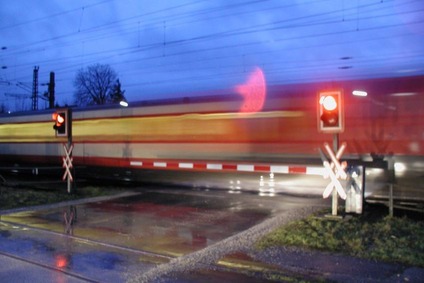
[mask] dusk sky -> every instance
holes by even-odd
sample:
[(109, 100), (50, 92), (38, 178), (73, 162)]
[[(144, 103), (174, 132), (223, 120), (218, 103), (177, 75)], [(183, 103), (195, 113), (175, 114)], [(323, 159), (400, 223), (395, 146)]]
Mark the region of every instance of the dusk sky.
[[(60, 104), (73, 104), (73, 81), (78, 70), (97, 63), (110, 65), (117, 73), (129, 102), (189, 95), (194, 92), (209, 92), (235, 88), (246, 81), (251, 73), (258, 69), (262, 70), (267, 85), (284, 84), (313, 81), (350, 79), (370, 77), (399, 76), (424, 74), (424, 0), (234, 0), (154, 0), (100, 0), (44, 1), (24, 0), (10, 1), (0, 0), (0, 103), (12, 109), (30, 107), (30, 101), (34, 65), (39, 67), (39, 94), (46, 92), (50, 72), (54, 70), (56, 77), (56, 101)], [(47, 103), (40, 99), (38, 109), (44, 109)]]

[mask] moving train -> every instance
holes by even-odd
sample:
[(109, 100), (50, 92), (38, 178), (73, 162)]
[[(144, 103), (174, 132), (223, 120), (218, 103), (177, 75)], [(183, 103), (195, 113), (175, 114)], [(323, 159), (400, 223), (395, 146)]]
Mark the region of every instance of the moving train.
[[(128, 107), (112, 106), (84, 108), (72, 107), (72, 121), (73, 165), (77, 174), (90, 174), (99, 178), (115, 177), (123, 179), (173, 183), (178, 182), (194, 185), (195, 180), (218, 179), (229, 173), (227, 181), (237, 187), (243, 178), (249, 179), (254, 172), (262, 182), (266, 174), (307, 173), (323, 175), (319, 168), (322, 164), (319, 151), (326, 142), (331, 143), (334, 135), (318, 132), (317, 95), (323, 91), (337, 90), (343, 93), (344, 114), (344, 131), (339, 134), (339, 140), (347, 145), (343, 158), (362, 160), (373, 158), (394, 158), (397, 174), (413, 174), (407, 179), (422, 177), (424, 170), (424, 133), (422, 108), (424, 110), (424, 76), (382, 78), (267, 86), (257, 80), (218, 94), (132, 103)], [(64, 153), (63, 144), (67, 143), (67, 137), (57, 137), (53, 128), (52, 114), (56, 109), (40, 111), (4, 114), (0, 118), (0, 155), (2, 164), (49, 166), (61, 166)], [(423, 182), (414, 182), (420, 193), (424, 190)], [(354, 96), (353, 91), (367, 92), (367, 96)]]

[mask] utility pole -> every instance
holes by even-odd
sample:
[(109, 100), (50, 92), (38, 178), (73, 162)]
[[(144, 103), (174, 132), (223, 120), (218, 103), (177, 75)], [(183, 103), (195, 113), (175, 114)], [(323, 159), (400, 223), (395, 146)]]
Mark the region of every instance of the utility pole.
[(32, 110), (34, 111), (38, 110), (38, 73), (39, 67), (37, 66), (34, 67), (33, 75), (33, 79), (32, 96)]

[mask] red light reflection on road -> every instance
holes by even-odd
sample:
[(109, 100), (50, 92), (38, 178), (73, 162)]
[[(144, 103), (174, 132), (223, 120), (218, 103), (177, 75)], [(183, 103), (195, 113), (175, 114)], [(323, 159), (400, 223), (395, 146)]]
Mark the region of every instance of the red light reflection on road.
[(257, 66), (254, 71), (250, 73), (250, 74), (245, 84), (239, 85), (235, 87), (235, 91), (244, 97), (244, 101), (240, 109), (240, 112), (247, 113), (253, 113), (261, 111), (264, 105), (265, 100), (266, 96), (266, 84), (264, 74), (262, 70)]
[(57, 268), (61, 268), (62, 269), (67, 267), (68, 265), (68, 260), (66, 256), (60, 254), (56, 256), (55, 263)]

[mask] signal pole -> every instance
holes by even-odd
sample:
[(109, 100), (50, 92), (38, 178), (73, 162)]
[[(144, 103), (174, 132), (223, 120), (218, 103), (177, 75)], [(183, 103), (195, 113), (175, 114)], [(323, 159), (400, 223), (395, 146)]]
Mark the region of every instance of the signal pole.
[(70, 171), (73, 167), (72, 162), (72, 152), (73, 148), (72, 139), (72, 108), (68, 108), (67, 111), (68, 115), (67, 120), (67, 126), (68, 130), (67, 137), (67, 150), (68, 160), (64, 159), (66, 160), (63, 161), (68, 163), (63, 165), (68, 168), (66, 169), (69, 170), (69, 171), (67, 175), (67, 189), (68, 193), (71, 193), (71, 183), (73, 180), (73, 178)]
[[(339, 149), (339, 133), (343, 132), (344, 128), (343, 95), (341, 91), (325, 91), (318, 93), (318, 131), (322, 133), (333, 133), (333, 153), (327, 143), (326, 148), (327, 150), (333, 158), (331, 158), (332, 161), (331, 166), (325, 159), (324, 163), (324, 167), (327, 167), (327, 173), (333, 176), (329, 189), (332, 189), (332, 192), (326, 189), (323, 195), (326, 199), (330, 193), (332, 194), (332, 216), (337, 216), (338, 202), (338, 197), (341, 192), (342, 199), (345, 194), (341, 185), (338, 179), (342, 175), (337, 171), (344, 170), (340, 165), (339, 160), (344, 149), (344, 147)], [(339, 163), (339, 166), (334, 165)]]
[[(332, 193), (332, 216), (337, 216), (338, 204), (338, 193), (336, 189), (334, 189)], [(333, 136), (333, 150), (336, 154), (338, 152), (339, 148), (339, 133), (334, 133)]]
[(62, 178), (63, 180), (67, 179), (67, 189), (68, 193), (71, 193), (71, 183), (73, 180), (72, 173), (71, 169), (73, 168), (72, 161), (73, 163), (72, 154), (73, 147), (72, 142), (72, 108), (66, 108), (60, 109), (53, 113), (52, 118), (55, 122), (53, 128), (56, 133), (56, 137), (67, 137), (67, 143), (64, 143), (63, 146), (65, 153), (65, 157), (62, 158), (63, 162), (63, 168), (65, 168), (65, 172)]

